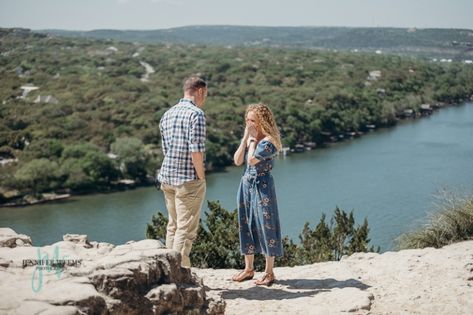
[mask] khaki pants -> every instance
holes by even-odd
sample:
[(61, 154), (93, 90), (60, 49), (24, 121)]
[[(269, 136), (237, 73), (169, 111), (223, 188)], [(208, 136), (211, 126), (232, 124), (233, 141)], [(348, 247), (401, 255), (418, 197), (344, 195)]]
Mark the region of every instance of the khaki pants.
[(169, 216), (166, 238), (166, 247), (177, 251), (181, 253), (182, 259), (181, 266), (189, 268), (191, 265), (189, 257), (193, 242), (196, 238), (199, 226), (200, 212), (206, 190), (206, 184), (205, 180), (193, 180), (178, 186), (169, 185), (162, 183), (161, 188), (164, 193), (165, 201)]

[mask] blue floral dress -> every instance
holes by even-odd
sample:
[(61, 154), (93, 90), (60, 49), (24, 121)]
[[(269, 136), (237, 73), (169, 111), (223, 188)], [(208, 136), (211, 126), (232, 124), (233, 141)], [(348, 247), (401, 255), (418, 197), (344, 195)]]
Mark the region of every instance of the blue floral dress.
[(239, 223), (240, 229), (240, 250), (243, 255), (249, 255), (257, 253), (261, 253), (268, 256), (283, 256), (283, 250), (279, 217), (275, 190), (273, 178), (271, 174), (277, 150), (275, 146), (269, 141), (264, 139), (257, 144), (254, 155), (260, 162), (253, 166), (247, 164), (241, 180), (237, 195)]

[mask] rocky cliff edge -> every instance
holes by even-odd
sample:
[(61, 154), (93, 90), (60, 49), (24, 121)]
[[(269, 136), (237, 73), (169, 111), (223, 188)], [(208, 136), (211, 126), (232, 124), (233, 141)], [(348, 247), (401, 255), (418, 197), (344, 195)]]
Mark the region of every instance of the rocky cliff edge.
[(63, 241), (45, 247), (34, 247), (28, 235), (20, 235), (8, 228), (1, 228), (0, 233), (0, 314), (246, 314), (429, 314), (473, 314), (473, 240), (450, 245), (440, 249), (429, 248), (382, 253), (359, 253), (343, 258), (338, 262), (327, 262), (304, 266), (275, 268), (276, 280), (272, 287), (257, 287), (252, 280), (237, 284), (229, 279), (237, 270), (188, 269), (181, 268), (179, 254), (166, 249), (156, 240), (131, 241), (123, 245), (115, 246), (107, 243), (89, 242), (85, 235), (65, 235)]

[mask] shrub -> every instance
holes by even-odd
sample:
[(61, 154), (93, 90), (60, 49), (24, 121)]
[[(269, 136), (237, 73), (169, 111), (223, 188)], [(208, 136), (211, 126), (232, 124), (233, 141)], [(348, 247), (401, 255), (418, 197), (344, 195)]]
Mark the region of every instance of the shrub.
[[(311, 230), (307, 222), (300, 236), (301, 244), (296, 244), (287, 236), (283, 238), (284, 256), (277, 259), (278, 264), (282, 266), (292, 266), (330, 260), (339, 260), (342, 256), (360, 251), (368, 251), (368, 234), (369, 230), (367, 219), (361, 226), (355, 227), (353, 211), (348, 214), (337, 207), (330, 225), (325, 224), (325, 214), (315, 229)], [(190, 257), (193, 265), (200, 268), (244, 268), (244, 260), (239, 249), (239, 228), (237, 210), (228, 211), (221, 207), (218, 201), (209, 201), (204, 223), (201, 219), (198, 235), (192, 249)], [(159, 240), (165, 243), (166, 228), (168, 219), (160, 212), (153, 216), (151, 224), (147, 224), (146, 237)], [(264, 269), (265, 260), (263, 255), (255, 255), (255, 269)], [(374, 251), (373, 247), (369, 251)]]

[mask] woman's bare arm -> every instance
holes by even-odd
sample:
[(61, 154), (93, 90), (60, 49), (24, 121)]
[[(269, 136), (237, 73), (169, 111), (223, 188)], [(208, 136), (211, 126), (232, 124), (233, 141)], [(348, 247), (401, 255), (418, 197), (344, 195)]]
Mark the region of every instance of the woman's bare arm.
[(247, 145), (247, 141), (249, 136), (248, 128), (246, 126), (245, 130), (244, 135), (238, 148), (234, 155), (234, 164), (238, 166), (242, 165), (244, 162), (244, 157)]

